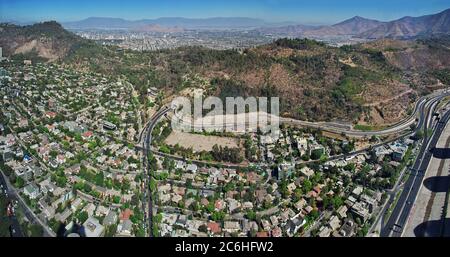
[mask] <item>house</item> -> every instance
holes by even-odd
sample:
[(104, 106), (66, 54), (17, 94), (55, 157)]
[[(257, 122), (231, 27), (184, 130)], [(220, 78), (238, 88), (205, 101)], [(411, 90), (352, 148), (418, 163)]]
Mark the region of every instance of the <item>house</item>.
[(87, 212), (89, 216), (92, 216), (94, 213), (95, 208), (96, 208), (94, 204), (92, 203), (88, 203), (83, 209), (83, 211)]
[(301, 156), (308, 154), (309, 156), (310, 152), (308, 150), (308, 143), (307, 138), (298, 138), (296, 142), (297, 148)]
[(398, 142), (390, 145), (389, 146), (392, 150), (392, 157), (394, 161), (402, 161), (408, 149), (408, 146)]
[(185, 165), (186, 164), (182, 161), (177, 161), (176, 164), (175, 168), (178, 169), (184, 169)]
[(340, 228), (340, 221), (338, 217), (336, 216), (332, 216), (328, 224), (330, 228), (334, 231)]
[(197, 165), (193, 164), (188, 164), (186, 168), (187, 171), (194, 173), (196, 173), (198, 169)]
[(95, 212), (95, 215), (98, 216), (106, 216), (104, 215), (108, 214), (109, 210), (110, 209), (104, 206), (100, 205), (101, 206), (98, 206)]
[(97, 219), (93, 217), (89, 217), (83, 224), (84, 230), (86, 237), (99, 237), (103, 236), (104, 232), (104, 226), (101, 225)]
[(175, 224), (181, 226), (186, 227), (187, 221), (188, 221), (188, 217), (185, 215), (179, 215), (177, 219)]
[(270, 231), (271, 236), (274, 237), (281, 237), (283, 236), (282, 229), (280, 227), (276, 227)]
[(216, 210), (221, 211), (219, 210), (223, 210), (226, 206), (226, 204), (223, 200), (219, 199), (217, 200), (216, 200), (214, 205)]
[(213, 234), (217, 234), (221, 233), (222, 230), (220, 224), (215, 222), (208, 222), (207, 225), (208, 230)]
[(227, 200), (228, 202), (227, 207), (228, 205), (228, 212), (231, 213), (236, 210), (240, 208), (241, 207), (241, 203), (238, 201), (234, 199), (231, 199), (231, 198)]
[(107, 121), (103, 121), (102, 124), (104, 129), (107, 130), (116, 130), (117, 126), (116, 125), (112, 123)]
[(204, 222), (199, 220), (191, 219), (193, 220), (187, 220), (186, 223), (186, 228), (192, 233), (199, 233), (199, 230), (200, 226), (204, 225)]
[(299, 217), (296, 217), (296, 218), (289, 220), (288, 221), (284, 227), (284, 228), (286, 232), (289, 237), (293, 237), (304, 224), (306, 224), (306, 221)]
[(114, 211), (110, 210), (106, 216), (105, 217), (103, 221), (103, 225), (106, 226), (110, 226), (114, 224), (116, 224), (118, 217), (117, 213)]
[(301, 173), (309, 179), (310, 177), (314, 175), (314, 170), (309, 168), (309, 167), (306, 166), (301, 169), (300, 170)]
[(51, 119), (55, 118), (57, 115), (55, 112), (48, 111), (50, 112), (46, 112), (45, 114), (46, 118)]
[(304, 209), (302, 208), (307, 204), (306, 200), (302, 198), (303, 199), (301, 199), (297, 202), (294, 204), (294, 207), (298, 210)]
[(344, 237), (352, 237), (354, 234), (355, 233), (356, 225), (352, 220), (346, 220), (342, 226), (339, 232), (340, 235)]
[(88, 140), (92, 138), (93, 134), (93, 132), (91, 131), (87, 131), (82, 134), (82, 138), (85, 140)]
[(40, 190), (38, 186), (36, 184), (32, 183), (28, 185), (24, 188), (24, 194), (28, 196), (31, 199), (35, 199), (39, 196), (40, 192)]
[(356, 198), (358, 198), (361, 194), (363, 192), (363, 188), (361, 186), (357, 186), (352, 192), (352, 195)]
[(82, 203), (82, 200), (80, 198), (76, 198), (73, 202), (72, 200), (71, 207), (72, 211), (74, 211), (74, 212), (79, 208)]
[(131, 236), (132, 230), (132, 223), (131, 221), (127, 219), (128, 220), (123, 220), (118, 226), (118, 236), (122, 236), (127, 237)]
[(130, 216), (134, 215), (133, 214), (133, 211), (127, 208), (128, 209), (126, 209), (122, 212), (121, 212), (119, 216), (120, 220), (129, 220)]
[(366, 207), (362, 202), (356, 202), (351, 208), (352, 213), (358, 217), (359, 217), (365, 222), (370, 216), (369, 210)]
[(240, 226), (239, 222), (235, 221), (225, 221), (224, 224), (224, 228), (223, 230), (230, 233), (237, 232), (241, 230), (241, 226)]
[(317, 236), (322, 237), (329, 237), (331, 233), (332, 232), (330, 228), (326, 226), (322, 226), (324, 227), (321, 227), (319, 231), (319, 235)]
[(257, 232), (256, 235), (256, 237), (269, 237), (269, 233), (266, 231), (260, 231), (262, 232)]
[(337, 214), (338, 214), (340, 218), (346, 218), (347, 216), (347, 212), (348, 210), (347, 206), (343, 205), (337, 209)]
[(58, 213), (55, 215), (55, 219), (60, 222), (63, 223), (68, 219), (71, 214), (72, 216), (72, 211), (68, 208), (66, 208), (63, 213)]

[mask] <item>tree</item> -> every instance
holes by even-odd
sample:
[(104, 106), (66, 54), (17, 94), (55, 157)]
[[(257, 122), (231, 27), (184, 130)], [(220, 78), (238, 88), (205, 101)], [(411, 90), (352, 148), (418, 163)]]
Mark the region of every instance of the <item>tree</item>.
[(80, 212), (77, 216), (78, 221), (81, 225), (82, 224), (87, 220), (89, 216), (87, 212), (85, 211)]
[(151, 178), (149, 183), (149, 187), (151, 192), (155, 192), (157, 187), (157, 183), (155, 179), (153, 178)]
[(95, 176), (94, 180), (96, 185), (100, 186), (104, 186), (104, 173), (101, 171), (99, 171)]
[(316, 149), (312, 151), (311, 152), (311, 159), (315, 160), (319, 160), (321, 157), (323, 153), (323, 149)]
[(16, 181), (15, 182), (15, 186), (18, 188), (22, 188), (24, 186), (25, 182), (21, 177), (17, 177)]
[(246, 215), (246, 217), (250, 220), (256, 220), (256, 214), (253, 210), (249, 210)]
[(112, 225), (107, 227), (105, 233), (105, 237), (113, 237), (115, 234), (117, 230), (117, 225), (115, 224)]
[(225, 213), (222, 211), (214, 211), (211, 216), (212, 220), (217, 221), (223, 221), (223, 220), (225, 217)]
[(202, 224), (198, 229), (200, 232), (207, 233), (208, 231), (208, 227), (206, 225)]
[(156, 224), (154, 224), (152, 229), (152, 233), (153, 237), (158, 237), (159, 235), (159, 230)]
[(137, 195), (136, 194), (131, 197), (131, 202), (130, 200), (131, 205), (136, 206), (139, 204), (139, 199)]
[(311, 181), (307, 179), (306, 178), (303, 182), (302, 186), (305, 192), (308, 192), (312, 190), (313, 186)]
[(121, 200), (121, 197), (119, 196), (114, 196), (113, 199), (113, 201), (115, 204), (119, 204)]

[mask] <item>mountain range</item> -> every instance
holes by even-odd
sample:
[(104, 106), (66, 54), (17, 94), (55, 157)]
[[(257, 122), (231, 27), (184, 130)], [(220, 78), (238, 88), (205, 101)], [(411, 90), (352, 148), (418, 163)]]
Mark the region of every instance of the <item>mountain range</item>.
[[(262, 19), (243, 17), (223, 17), (203, 18), (164, 17), (155, 19), (127, 20), (121, 18), (93, 17), (78, 21), (61, 23), (63, 27), (70, 30), (105, 29), (139, 31), (168, 32), (181, 32), (186, 30), (219, 29), (225, 30), (232, 29), (253, 30), (265, 34), (271, 34), (280, 37), (303, 37), (319, 39), (328, 37), (339, 36), (347, 36), (356, 38), (369, 40), (385, 38), (396, 39), (407, 39), (440, 34), (450, 34), (450, 8), (439, 13), (417, 17), (407, 16), (396, 20), (385, 22), (357, 16), (338, 23), (333, 25), (325, 26), (316, 26), (300, 24), (293, 22), (280, 22), (278, 23), (268, 22)], [(19, 25), (26, 25), (16, 22), (9, 22)]]
[(252, 28), (291, 25), (291, 22), (275, 23), (269, 23), (261, 19), (241, 17), (217, 17), (201, 19), (194, 18), (172, 17), (166, 17), (154, 19), (145, 19), (133, 21), (118, 18), (96, 17), (91, 17), (80, 21), (68, 22), (62, 23), (63, 26), (68, 29), (134, 29), (151, 25), (158, 25), (164, 27), (181, 27), (185, 29), (227, 29)]
[(310, 27), (305, 27), (304, 25), (288, 26), (273, 28), (262, 28), (258, 30), (261, 32), (294, 37), (308, 37), (317, 38), (335, 36), (350, 36), (363, 39), (380, 39), (384, 38), (397, 39), (404, 39), (441, 34), (450, 34), (450, 8), (439, 13), (417, 17), (404, 17), (395, 21), (384, 22), (365, 18), (358, 16), (330, 26)]

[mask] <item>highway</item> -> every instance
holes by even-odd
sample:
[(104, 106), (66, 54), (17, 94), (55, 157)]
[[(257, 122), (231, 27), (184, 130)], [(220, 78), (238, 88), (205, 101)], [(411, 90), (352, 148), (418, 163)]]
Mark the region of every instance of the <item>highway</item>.
[(402, 193), (393, 211), (386, 224), (382, 229), (380, 235), (384, 237), (390, 236), (397, 237), (401, 236), (405, 225), (408, 219), (412, 207), (415, 201), (421, 185), (423, 181), (424, 174), (428, 166), (432, 156), (431, 150), (435, 147), (440, 137), (442, 132), (450, 118), (450, 111), (446, 112), (437, 124), (433, 127), (432, 117), (435, 109), (438, 103), (441, 98), (437, 98), (430, 102), (425, 110), (420, 113), (420, 119), (417, 128), (426, 131), (430, 128), (433, 129), (433, 133), (430, 138), (425, 132), (422, 145), (416, 159), (415, 163), (410, 171), (410, 175), (404, 186)]
[[(415, 124), (418, 119), (419, 123), (423, 122), (423, 111), (431, 105), (435, 104), (445, 97), (450, 96), (450, 91), (441, 90), (420, 98), (416, 103), (413, 111), (411, 115), (405, 119), (387, 128), (381, 130), (367, 131), (354, 130), (351, 125), (340, 124), (335, 122), (312, 122), (293, 119), (289, 118), (279, 117), (279, 123), (296, 126), (307, 127), (318, 129), (329, 132), (347, 135), (345, 136), (356, 137), (385, 136), (387, 135), (396, 134), (409, 129), (411, 125)], [(192, 125), (191, 121), (181, 117), (178, 113), (175, 113), (179, 123), (185, 125), (192, 126), (192, 128), (201, 130), (204, 129), (210, 129), (230, 127), (254, 127), (258, 126), (258, 121), (253, 121), (251, 122), (231, 119), (232, 123), (228, 123), (229, 118), (224, 118), (225, 122), (222, 124), (199, 124)], [(222, 120), (223, 117), (218, 119), (218, 120)], [(272, 119), (277, 117), (271, 117)], [(208, 120), (205, 122), (209, 123)], [(254, 115), (259, 115), (255, 113)]]

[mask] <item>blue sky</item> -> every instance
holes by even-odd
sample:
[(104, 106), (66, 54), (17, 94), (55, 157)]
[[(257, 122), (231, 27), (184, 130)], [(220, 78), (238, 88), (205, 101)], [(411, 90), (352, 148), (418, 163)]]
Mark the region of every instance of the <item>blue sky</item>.
[(34, 21), (55, 20), (60, 22), (78, 20), (93, 16), (100, 17), (116, 17), (133, 20), (145, 18), (170, 17), (185, 17), (194, 18), (217, 17), (249, 17), (260, 18), (270, 21), (294, 21), (309, 24), (331, 24), (357, 15), (380, 20), (391, 20), (406, 16), (417, 16), (439, 12), (450, 7), (450, 0), (129, 0), (123, 1), (111, 0), (0, 0), (0, 20)]

